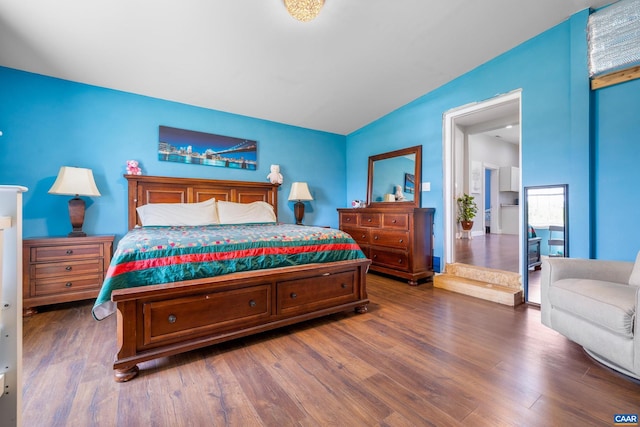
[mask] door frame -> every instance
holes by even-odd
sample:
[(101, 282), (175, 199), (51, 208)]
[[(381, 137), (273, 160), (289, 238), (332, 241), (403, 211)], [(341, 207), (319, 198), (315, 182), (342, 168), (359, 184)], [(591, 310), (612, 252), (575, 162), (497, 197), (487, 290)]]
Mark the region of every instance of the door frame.
[[(460, 142), (459, 138), (466, 138), (466, 134), (460, 132), (456, 124), (457, 119), (497, 107), (503, 104), (518, 102), (520, 128), (522, 129), (522, 90), (518, 89), (511, 92), (483, 101), (455, 108), (444, 113), (443, 119), (443, 197), (444, 239), (443, 266), (456, 260), (454, 252), (456, 233), (456, 195), (459, 190), (456, 186), (455, 178), (456, 172), (455, 145)], [(519, 225), (519, 235), (522, 236), (522, 204), (520, 204), (518, 217)], [(520, 271), (522, 268), (522, 245), (519, 245), (519, 261)], [(519, 162), (522, 166), (522, 138), (520, 137)]]

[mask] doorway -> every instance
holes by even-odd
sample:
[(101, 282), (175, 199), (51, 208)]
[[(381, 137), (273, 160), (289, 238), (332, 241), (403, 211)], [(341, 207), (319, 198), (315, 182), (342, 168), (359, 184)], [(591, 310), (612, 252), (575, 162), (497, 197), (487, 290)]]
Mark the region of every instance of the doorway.
[[(513, 92), (481, 102), (449, 111), (444, 116), (443, 162), (444, 178), (444, 220), (445, 224), (444, 263), (463, 262), (473, 265), (517, 272), (522, 275), (522, 211), (520, 207), (520, 176), (521, 152), (520, 148), (521, 90)], [(464, 241), (457, 222), (456, 198), (465, 193), (472, 194), (478, 206), (478, 215), (471, 233), (472, 240)], [(514, 144), (508, 151), (490, 151), (492, 144), (498, 147), (503, 135), (516, 134)], [(508, 190), (503, 182), (508, 171), (510, 178), (517, 180)], [(505, 265), (505, 253), (513, 258)], [(481, 185), (473, 181), (479, 177), (483, 180)], [(479, 146), (475, 140), (488, 140)], [(499, 261), (492, 266), (492, 258)]]

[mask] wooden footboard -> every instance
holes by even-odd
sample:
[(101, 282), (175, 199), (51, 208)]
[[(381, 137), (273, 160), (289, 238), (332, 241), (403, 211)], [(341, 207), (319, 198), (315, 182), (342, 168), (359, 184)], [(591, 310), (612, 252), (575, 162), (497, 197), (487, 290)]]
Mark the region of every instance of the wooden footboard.
[(114, 361), (115, 381), (124, 382), (134, 378), (138, 372), (138, 363), (179, 353), (319, 317), (353, 309), (360, 313), (367, 312), (366, 272), (370, 263), (368, 259), (321, 264), (316, 264), (230, 274), (218, 277), (113, 291), (112, 300), (117, 304), (117, 330), (119, 350)]

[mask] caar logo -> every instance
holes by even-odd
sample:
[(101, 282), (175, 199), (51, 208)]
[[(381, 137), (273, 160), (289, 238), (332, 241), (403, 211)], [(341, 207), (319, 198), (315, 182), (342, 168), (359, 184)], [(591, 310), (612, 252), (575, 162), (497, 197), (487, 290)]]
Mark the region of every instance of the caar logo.
[(638, 426), (638, 414), (615, 414), (613, 418), (614, 422), (614, 425), (619, 426)]

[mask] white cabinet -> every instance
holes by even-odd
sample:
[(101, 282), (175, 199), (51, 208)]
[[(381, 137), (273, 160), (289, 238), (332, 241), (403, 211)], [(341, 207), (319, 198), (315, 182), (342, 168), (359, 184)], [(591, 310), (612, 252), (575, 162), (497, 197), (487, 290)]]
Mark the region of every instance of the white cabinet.
[(499, 180), (499, 190), (502, 191), (520, 192), (519, 172), (519, 168), (511, 166), (512, 167), (500, 167), (499, 172), (500, 177)]
[(21, 425), (21, 399), (22, 395), (21, 384), (22, 334), (22, 193), (28, 190), (24, 187), (0, 185), (0, 333), (0, 382), (1, 386), (0, 397), (0, 425), (10, 425), (17, 426)]
[(501, 234), (511, 234), (516, 235), (518, 234), (519, 226), (518, 216), (519, 216), (519, 205), (501, 205)]

